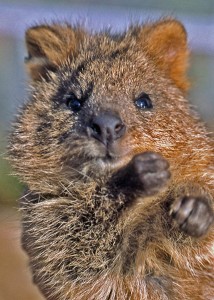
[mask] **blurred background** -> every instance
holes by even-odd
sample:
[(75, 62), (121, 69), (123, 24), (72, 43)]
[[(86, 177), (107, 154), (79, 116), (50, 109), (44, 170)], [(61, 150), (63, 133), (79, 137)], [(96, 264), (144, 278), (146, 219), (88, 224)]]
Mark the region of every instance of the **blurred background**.
[(87, 26), (93, 29), (101, 29), (107, 26), (116, 31), (123, 30), (132, 20), (143, 21), (168, 15), (173, 16), (181, 20), (186, 27), (188, 33), (190, 46), (192, 54), (189, 72), (192, 83), (192, 88), (189, 95), (190, 100), (200, 113), (210, 132), (214, 130), (214, 90), (213, 86), (214, 70), (214, 0), (164, 0), (160, 1), (154, 0), (106, 0), (102, 1), (94, 0), (69, 0), (34, 0), (4, 1), (0, 0), (0, 300), (38, 300), (42, 299), (36, 287), (32, 285), (30, 274), (27, 267), (27, 259), (21, 249), (20, 242), (20, 226), (17, 200), (21, 194), (22, 187), (18, 179), (10, 175), (12, 173), (5, 158), (7, 138), (15, 113), (26, 97), (26, 80), (23, 61), (25, 56), (24, 33), (26, 28), (37, 23), (52, 20), (67, 20), (71, 22), (78, 20), (84, 21)]

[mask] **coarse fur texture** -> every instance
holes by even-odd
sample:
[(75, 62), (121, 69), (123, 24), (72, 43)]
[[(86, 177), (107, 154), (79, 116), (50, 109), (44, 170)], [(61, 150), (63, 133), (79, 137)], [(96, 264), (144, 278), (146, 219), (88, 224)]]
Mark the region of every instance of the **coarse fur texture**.
[(82, 27), (56, 23), (40, 25), (27, 29), (26, 42), (29, 55), (26, 61), (31, 80), (31, 92), (28, 101), (20, 111), (10, 139), (9, 152), (12, 165), (28, 188), (21, 200), (21, 208), (23, 219), (23, 246), (29, 256), (33, 277), (46, 299), (53, 300), (214, 300), (214, 256), (212, 250), (214, 239), (213, 217), (214, 195), (214, 168), (213, 141), (209, 138), (203, 125), (190, 107), (185, 97), (189, 84), (186, 75), (189, 54), (185, 29), (179, 21), (167, 18), (154, 22), (133, 26), (120, 35), (109, 32), (91, 33)]

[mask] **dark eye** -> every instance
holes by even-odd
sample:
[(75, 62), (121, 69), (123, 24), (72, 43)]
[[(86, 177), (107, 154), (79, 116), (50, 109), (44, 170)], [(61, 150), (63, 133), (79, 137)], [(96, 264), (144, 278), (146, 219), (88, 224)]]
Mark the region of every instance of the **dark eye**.
[(140, 109), (152, 109), (153, 107), (152, 102), (148, 94), (144, 93), (143, 93), (139, 95), (135, 101), (135, 105)]
[(68, 108), (74, 112), (78, 112), (81, 109), (82, 105), (81, 101), (78, 99), (77, 98), (75, 95), (71, 94), (72, 95), (66, 95), (65, 97), (65, 101)]

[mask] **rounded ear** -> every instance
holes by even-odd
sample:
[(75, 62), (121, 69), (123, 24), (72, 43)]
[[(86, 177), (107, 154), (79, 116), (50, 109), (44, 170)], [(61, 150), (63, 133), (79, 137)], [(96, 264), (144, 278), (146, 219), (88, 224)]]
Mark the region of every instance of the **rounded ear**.
[(42, 25), (36, 26), (29, 28), (26, 32), (26, 43), (28, 54), (26, 61), (27, 66), (30, 76), (32, 80), (41, 80), (41, 78), (48, 79), (48, 71), (55, 71), (59, 65), (69, 57), (75, 57), (78, 53), (79, 46), (83, 38), (84, 34), (83, 30), (80, 28), (72, 28), (68, 25), (52, 24), (54, 25)]
[(139, 38), (144, 48), (149, 56), (160, 69), (164, 71), (167, 76), (171, 78), (178, 87), (185, 92), (189, 87), (189, 82), (186, 76), (187, 69), (188, 65), (189, 56), (189, 52), (187, 44), (187, 36), (186, 31), (183, 25), (178, 21), (174, 19), (162, 19), (160, 21), (143, 26), (140, 31)]

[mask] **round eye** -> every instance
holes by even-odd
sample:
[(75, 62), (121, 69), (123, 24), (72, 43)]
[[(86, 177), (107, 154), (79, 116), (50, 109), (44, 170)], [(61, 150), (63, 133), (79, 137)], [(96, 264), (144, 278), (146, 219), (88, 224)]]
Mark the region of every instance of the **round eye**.
[(135, 101), (135, 105), (140, 109), (152, 109), (153, 107), (152, 102), (148, 94), (144, 93), (142, 93)]
[(68, 108), (74, 112), (78, 112), (81, 109), (82, 105), (82, 104), (79, 99), (77, 99), (75, 95), (67, 95), (65, 96), (66, 102), (66, 104)]

